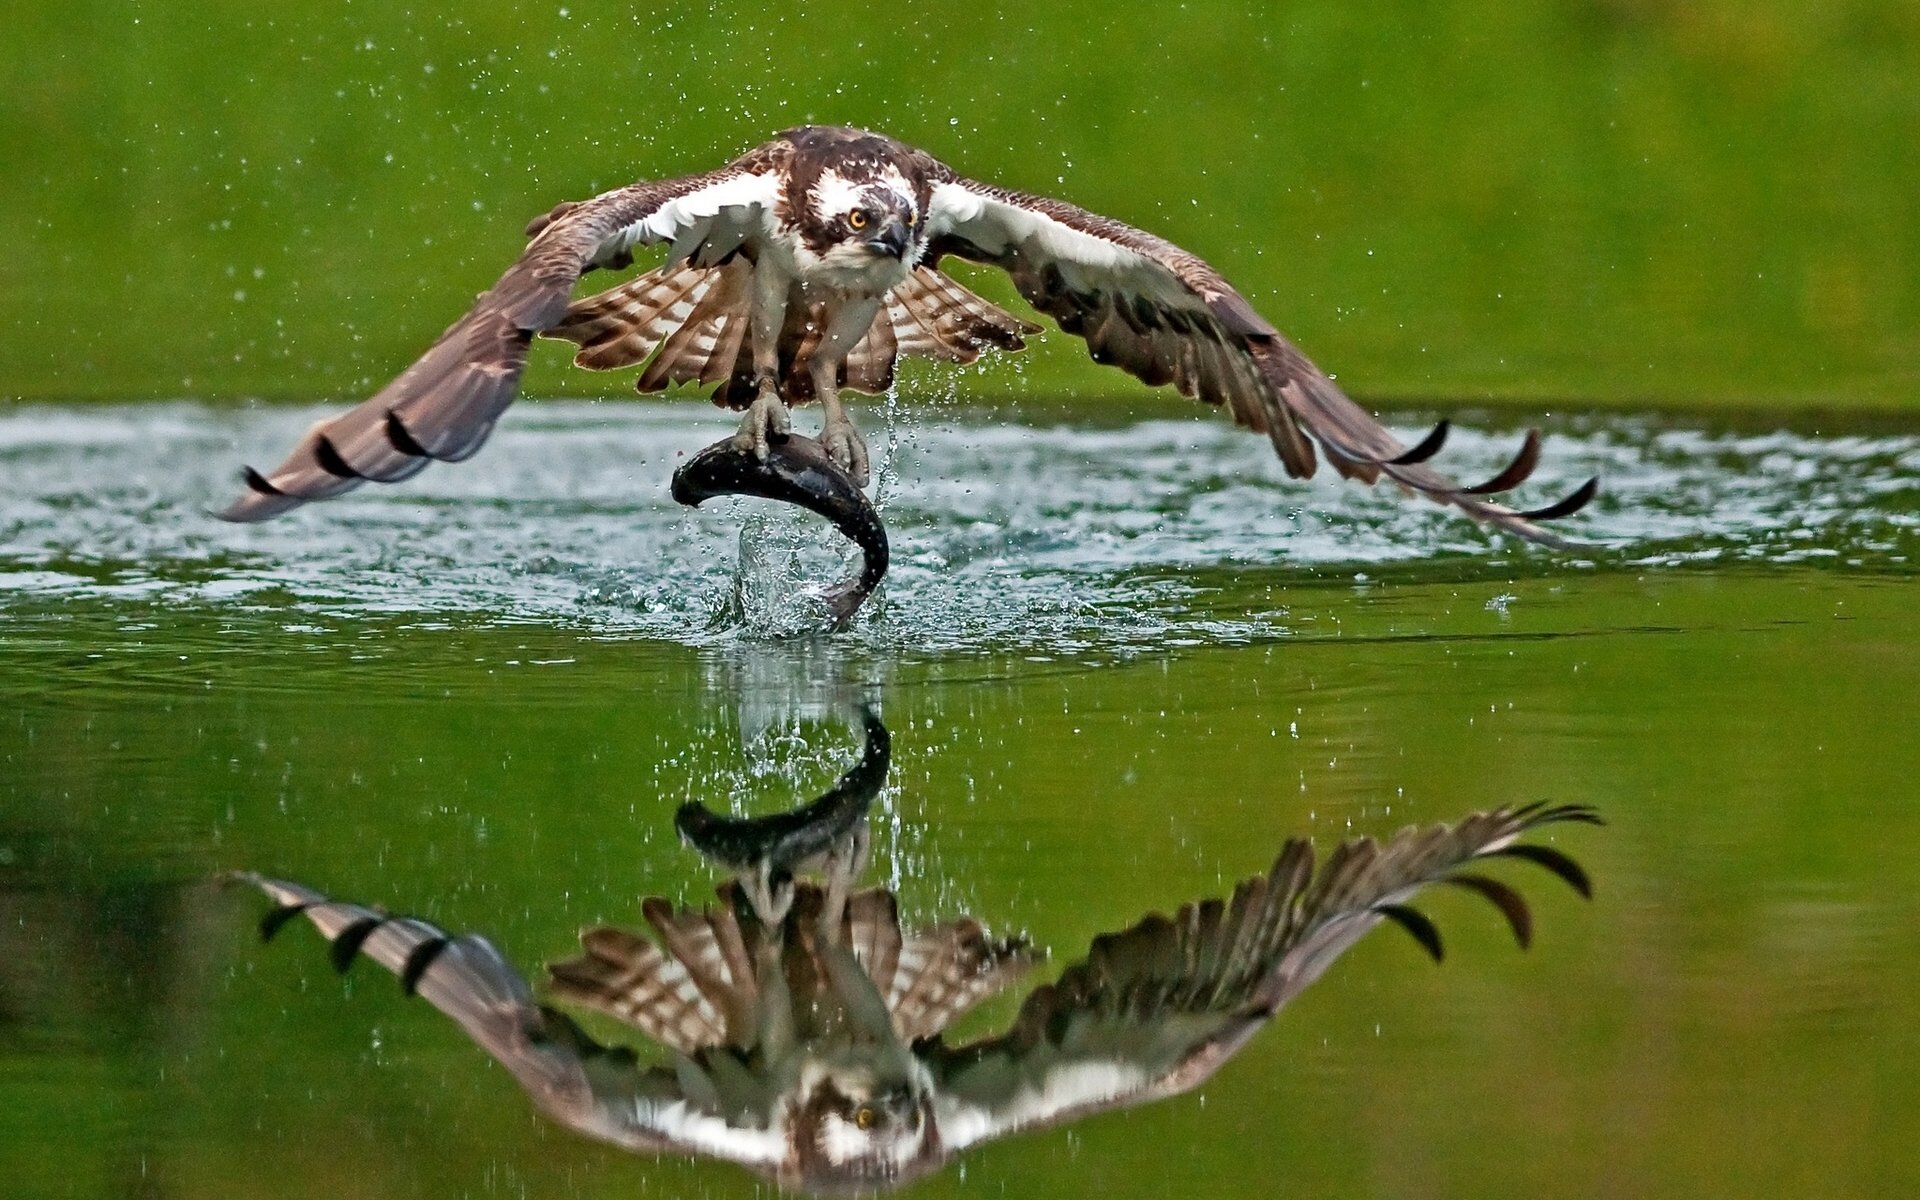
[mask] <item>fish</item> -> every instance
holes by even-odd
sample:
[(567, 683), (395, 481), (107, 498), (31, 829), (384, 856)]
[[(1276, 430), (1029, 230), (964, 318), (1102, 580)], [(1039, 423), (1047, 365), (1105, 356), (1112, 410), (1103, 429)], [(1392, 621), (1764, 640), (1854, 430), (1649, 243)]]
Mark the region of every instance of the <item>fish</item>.
[(884, 578), (890, 562), (889, 537), (876, 509), (846, 470), (834, 461), (818, 439), (791, 433), (783, 440), (770, 440), (764, 460), (742, 439), (734, 435), (709, 445), (679, 467), (672, 476), (671, 493), (676, 502), (693, 508), (719, 495), (747, 495), (795, 504), (823, 516), (860, 548), (864, 559), (858, 574), (827, 589), (821, 597), (834, 619), (834, 628), (844, 628)]
[(720, 817), (697, 800), (684, 803), (675, 814), (675, 827), (684, 841), (709, 860), (741, 872), (765, 868), (775, 880), (787, 879), (853, 835), (885, 783), (890, 766), (890, 733), (876, 712), (870, 706), (862, 709), (865, 744), (862, 756), (823, 796), (790, 811), (754, 818)]

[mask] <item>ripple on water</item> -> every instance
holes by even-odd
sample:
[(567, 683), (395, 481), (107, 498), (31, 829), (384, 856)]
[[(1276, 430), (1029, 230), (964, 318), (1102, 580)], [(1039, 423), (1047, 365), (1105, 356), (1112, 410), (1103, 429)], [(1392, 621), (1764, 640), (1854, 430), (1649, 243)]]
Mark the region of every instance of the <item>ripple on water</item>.
[[(1276, 582), (1433, 574), (1503, 576), (1552, 568), (1635, 569), (1696, 563), (1827, 564), (1850, 569), (1908, 571), (1920, 516), (1920, 435), (1726, 433), (1646, 414), (1585, 418), (1556, 427), (1524, 502), (1557, 498), (1594, 472), (1604, 477), (1601, 498), (1563, 528), (1597, 545), (1573, 552), (1521, 548), (1431, 505), (1324, 477), (1304, 483), (1285, 479), (1264, 443), (1206, 415), (1118, 427), (1032, 426), (967, 415), (883, 431), (876, 409), (869, 435), (881, 458), (879, 497), (894, 540), (894, 571), (850, 638), (875, 649), (1109, 651), (1176, 640), (1242, 640), (1285, 635), (1286, 612), (1268, 598)], [(520, 406), (475, 463), (433, 469), (401, 487), (372, 487), (261, 526), (228, 526), (206, 515), (227, 501), (240, 461), (270, 461), (315, 418), (311, 410), (218, 410), (190, 404), (19, 408), (0, 420), (0, 607), (20, 612), (76, 598), (564, 624), (697, 644), (807, 632), (823, 618), (804, 590), (849, 569), (857, 554), (816, 518), (758, 501), (720, 501), (694, 512), (671, 503), (665, 484), (677, 461), (723, 433), (726, 425), (703, 405), (543, 403)], [(1456, 430), (1445, 462), (1465, 478), (1493, 472), (1511, 451), (1516, 430)]]

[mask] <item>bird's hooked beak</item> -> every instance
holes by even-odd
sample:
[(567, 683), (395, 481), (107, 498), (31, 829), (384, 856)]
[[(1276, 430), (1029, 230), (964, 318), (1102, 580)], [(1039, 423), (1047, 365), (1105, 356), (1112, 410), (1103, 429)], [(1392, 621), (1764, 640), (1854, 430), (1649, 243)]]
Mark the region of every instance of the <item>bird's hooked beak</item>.
[(898, 259), (903, 258), (910, 243), (911, 234), (902, 217), (896, 213), (887, 217), (881, 227), (865, 244), (872, 251)]

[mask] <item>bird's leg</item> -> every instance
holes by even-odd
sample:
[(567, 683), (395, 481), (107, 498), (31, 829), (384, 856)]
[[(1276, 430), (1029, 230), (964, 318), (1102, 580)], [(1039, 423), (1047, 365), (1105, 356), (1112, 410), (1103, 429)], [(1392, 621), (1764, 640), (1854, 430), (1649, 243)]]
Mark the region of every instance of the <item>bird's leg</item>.
[(867, 820), (861, 819), (849, 833), (828, 851), (825, 865), (826, 891), (819, 919), (819, 936), (829, 942), (837, 943), (844, 917), (846, 902), (853, 882), (863, 873), (868, 861), (870, 846), (870, 832)]
[(820, 441), (830, 457), (846, 470), (859, 488), (867, 487), (870, 478), (869, 457), (863, 439), (848, 417), (839, 395), (839, 375), (847, 356), (867, 333), (878, 311), (878, 298), (868, 301), (848, 301), (833, 312), (827, 328), (809, 360), (808, 369), (814, 392), (821, 402), (824, 418)]
[(836, 388), (830, 384), (823, 387), (816, 381), (816, 387), (824, 412), (824, 421), (820, 437), (822, 445), (832, 459), (847, 470), (856, 485), (864, 489), (870, 481), (869, 455), (862, 437), (847, 415)]
[(758, 381), (755, 398), (746, 410), (735, 438), (740, 445), (751, 450), (759, 460), (765, 461), (771, 444), (784, 442), (791, 432), (788, 405), (780, 398), (772, 377)]
[(850, 887), (866, 866), (871, 837), (867, 823), (863, 818), (825, 853), (826, 889), (815, 933), (818, 958), (836, 996), (845, 1006), (847, 1015), (858, 1028), (883, 1045), (900, 1045), (892, 1036), (892, 1018), (885, 999), (842, 936)]
[(772, 860), (762, 859), (752, 872), (742, 875), (741, 882), (756, 916), (769, 931), (778, 930), (794, 902), (794, 886), (791, 877), (776, 879)]
[(752, 969), (755, 996), (754, 1025), (756, 1036), (755, 1048), (773, 1062), (781, 1061), (796, 1043), (793, 998), (782, 963), (785, 951), (785, 943), (780, 929), (774, 926), (760, 942)]
[[(735, 440), (763, 462), (767, 459), (770, 444), (784, 441), (791, 433), (788, 407), (778, 391), (779, 359), (778, 346), (786, 309), (786, 295), (775, 286), (768, 288), (757, 287), (750, 301), (749, 332), (753, 363), (755, 395), (742, 420)], [(756, 273), (754, 282), (759, 283), (762, 273)]]
[(850, 884), (864, 874), (870, 860), (871, 835), (869, 823), (864, 818), (850, 831), (849, 840), (846, 844), (849, 850), (850, 863), (846, 872), (846, 882)]

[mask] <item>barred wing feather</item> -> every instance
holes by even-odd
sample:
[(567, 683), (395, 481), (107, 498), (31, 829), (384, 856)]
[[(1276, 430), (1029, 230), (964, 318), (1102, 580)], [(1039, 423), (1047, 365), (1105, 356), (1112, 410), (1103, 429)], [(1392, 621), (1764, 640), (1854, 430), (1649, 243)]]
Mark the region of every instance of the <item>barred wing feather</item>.
[(686, 1097), (674, 1070), (639, 1067), (631, 1051), (599, 1045), (564, 1014), (535, 1001), (527, 981), (486, 938), (477, 934), (451, 935), (428, 922), (334, 900), (299, 884), (242, 872), (232, 878), (264, 891), (277, 905), (261, 922), (262, 936), (269, 939), (293, 919), (304, 917), (328, 940), (333, 967), (344, 973), (358, 956), (369, 958), (399, 977), (403, 992), (421, 997), (455, 1021), (473, 1041), (508, 1069), (543, 1113), (578, 1132), (634, 1150), (704, 1152), (765, 1170), (784, 1160), (785, 1140), (766, 1130), (736, 1126)]
[(778, 183), (769, 166), (748, 156), (714, 173), (668, 181), (633, 184), (578, 203), (562, 205), (528, 226), (529, 244), (521, 256), (419, 360), (368, 400), (346, 412), (316, 424), (273, 472), (245, 471), (246, 491), (219, 516), (239, 523), (265, 520), (309, 501), (338, 495), (367, 481), (394, 482), (409, 478), (434, 461), (462, 461), (478, 451), (516, 394), (533, 336), (561, 322), (578, 279), (591, 268), (627, 266), (636, 244), (667, 241), (695, 256), (713, 239), (738, 241), (747, 220), (773, 202)]
[(1506, 855), (1544, 866), (1586, 895), (1591, 887), (1575, 861), (1550, 846), (1518, 841), (1533, 830), (1564, 822), (1599, 823), (1589, 808), (1534, 806), (1475, 814), (1458, 823), (1404, 831), (1383, 843), (1365, 837), (1341, 844), (1316, 871), (1312, 847), (1299, 838), (1286, 844), (1267, 874), (1241, 882), (1229, 899), (1186, 904), (1171, 917), (1154, 913), (1123, 932), (1101, 936), (1056, 982), (1033, 990), (1007, 1032), (966, 1046), (930, 1045), (925, 1053), (940, 1085), (936, 1111), (944, 1144), (955, 1150), (996, 1136), (1184, 1092), (1206, 1079), (1337, 957), (1383, 920), (1395, 921), (1438, 959), (1441, 942), (1430, 921), (1407, 904), (1425, 886), (1448, 881), (1494, 900), (1524, 947), (1532, 930), (1527, 907), (1513, 888), (1464, 867)]
[(1084, 339), (1094, 360), (1121, 368), (1150, 385), (1172, 384), (1184, 395), (1225, 407), (1237, 423), (1268, 436), (1290, 476), (1305, 478), (1317, 470), (1316, 444), (1341, 476), (1371, 483), (1384, 476), (1419, 494), (1527, 539), (1550, 545), (1567, 544), (1538, 523), (1569, 515), (1593, 499), (1598, 480), (1591, 480), (1560, 501), (1525, 512), (1484, 498), (1523, 483), (1538, 462), (1539, 434), (1529, 430), (1514, 461), (1478, 485), (1464, 486), (1424, 464), (1442, 448), (1448, 427), (1445, 421), (1417, 445), (1408, 447), (1348, 397), (1206, 262), (1162, 238), (1059, 200), (1026, 194), (954, 177), (934, 188), (929, 219), (929, 266), (946, 254), (1001, 267), (1031, 304), (1056, 320), (1063, 331)]

